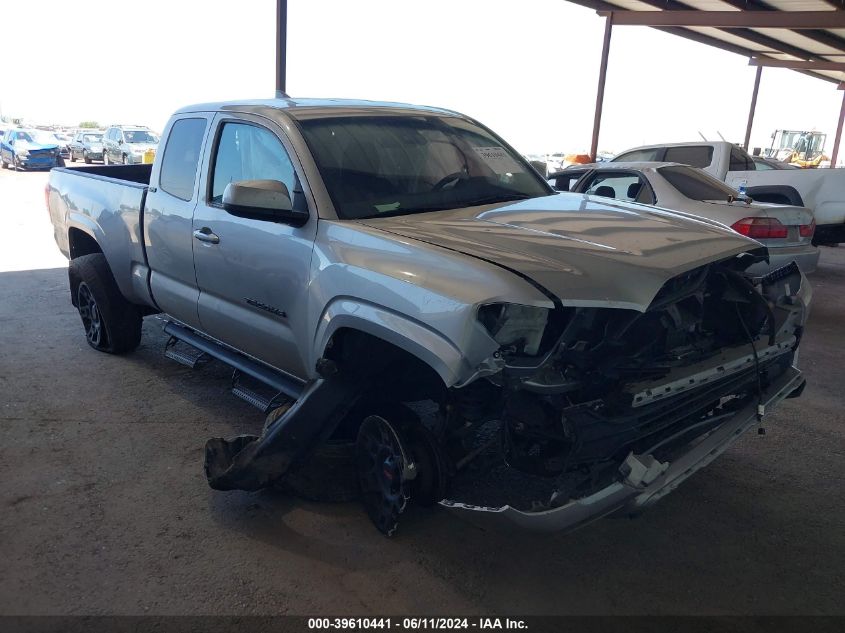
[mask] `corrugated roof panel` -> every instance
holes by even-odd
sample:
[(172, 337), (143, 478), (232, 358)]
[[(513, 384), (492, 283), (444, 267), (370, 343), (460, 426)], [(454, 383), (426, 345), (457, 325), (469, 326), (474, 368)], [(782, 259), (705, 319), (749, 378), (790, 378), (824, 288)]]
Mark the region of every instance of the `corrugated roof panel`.
[(733, 45), (742, 47), (754, 53), (765, 53), (772, 52), (771, 48), (746, 39), (731, 32), (712, 27), (687, 27), (687, 30), (696, 32)]
[(841, 53), (844, 49), (834, 47), (817, 41), (803, 34), (799, 31), (784, 29), (759, 28), (752, 30), (790, 45), (794, 47), (799, 48), (815, 55), (819, 55)]
[(766, 0), (766, 4), (775, 9), (782, 11), (813, 11), (836, 10), (833, 6), (823, 0)]

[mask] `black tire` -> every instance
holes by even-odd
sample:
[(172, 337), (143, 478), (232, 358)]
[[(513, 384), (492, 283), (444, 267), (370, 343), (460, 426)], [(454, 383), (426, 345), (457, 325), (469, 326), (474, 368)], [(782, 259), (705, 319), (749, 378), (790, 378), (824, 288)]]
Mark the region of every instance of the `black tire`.
[(126, 165), (130, 164), (128, 155), (124, 154), (122, 158), (123, 164)]
[(103, 164), (105, 165), (110, 165), (107, 152), (104, 149), (103, 160)]
[(138, 347), (141, 336), (142, 316), (137, 307), (126, 300), (117, 286), (104, 255), (99, 253), (78, 257), (70, 262), (68, 270), (72, 302), (77, 308), (83, 323), (88, 344), (98, 351), (114, 354), (122, 354), (130, 352)]
[(85, 164), (91, 164), (92, 160), (91, 159), (87, 154), (87, 152), (83, 151), (83, 160)]

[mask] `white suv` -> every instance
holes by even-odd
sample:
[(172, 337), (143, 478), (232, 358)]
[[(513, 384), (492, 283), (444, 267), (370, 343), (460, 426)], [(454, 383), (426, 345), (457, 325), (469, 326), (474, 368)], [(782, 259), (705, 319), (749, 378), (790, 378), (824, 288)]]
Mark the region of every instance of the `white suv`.
[(115, 163), (126, 164), (139, 164), (144, 162), (144, 155), (149, 150), (156, 151), (160, 137), (145, 126), (137, 126), (117, 125), (108, 127), (103, 137), (104, 161), (106, 165)]

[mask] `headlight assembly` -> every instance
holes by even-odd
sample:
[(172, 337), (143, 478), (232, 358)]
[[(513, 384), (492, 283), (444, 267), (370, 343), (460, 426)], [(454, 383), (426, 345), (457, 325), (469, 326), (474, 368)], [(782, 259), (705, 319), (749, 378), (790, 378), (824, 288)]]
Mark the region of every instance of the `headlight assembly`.
[(549, 316), (549, 309), (545, 308), (506, 303), (496, 303), (481, 306), (478, 311), (478, 319), (500, 346), (510, 348), (515, 352), (528, 355), (537, 355), (540, 346)]

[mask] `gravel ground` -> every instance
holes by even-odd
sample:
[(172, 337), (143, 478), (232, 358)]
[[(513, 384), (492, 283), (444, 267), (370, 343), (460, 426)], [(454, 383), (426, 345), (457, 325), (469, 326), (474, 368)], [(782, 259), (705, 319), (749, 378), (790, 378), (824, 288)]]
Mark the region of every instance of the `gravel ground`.
[(165, 359), (160, 320), (147, 318), (141, 348), (122, 359), (99, 354), (86, 346), (78, 317), (70, 304), (64, 263), (54, 244), (42, 199), (46, 174), (1, 172), (0, 177), (0, 575), (0, 614), (359, 614), (451, 613), (474, 614), (845, 614), (845, 497), (843, 490), (843, 314), (845, 310), (845, 248), (823, 249), (821, 269), (813, 277), (816, 301), (800, 355), (809, 383), (802, 398), (788, 401), (768, 420), (766, 436), (746, 435), (722, 457), (638, 519), (604, 519), (574, 534), (549, 536), (484, 529), (444, 512), (412, 512), (393, 540), (380, 536), (357, 504), (308, 503), (277, 492), (213, 492), (202, 474), (202, 448), (206, 438), (259, 429), (262, 420), (255, 410), (228, 394), (229, 373), (217, 363), (196, 372)]

